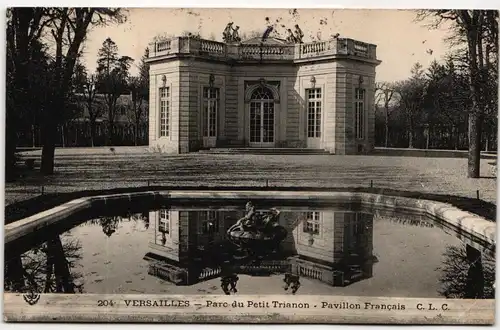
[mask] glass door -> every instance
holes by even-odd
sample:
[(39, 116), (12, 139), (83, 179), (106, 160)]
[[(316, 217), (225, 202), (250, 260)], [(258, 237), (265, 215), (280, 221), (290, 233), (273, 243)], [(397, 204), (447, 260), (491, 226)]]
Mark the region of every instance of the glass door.
[(274, 115), (275, 114), (273, 102), (265, 101), (252, 101), (250, 104), (250, 109), (249, 113), (250, 117), (249, 124), (250, 124), (249, 131), (249, 139), (251, 147), (273, 147), (274, 145), (275, 122)]

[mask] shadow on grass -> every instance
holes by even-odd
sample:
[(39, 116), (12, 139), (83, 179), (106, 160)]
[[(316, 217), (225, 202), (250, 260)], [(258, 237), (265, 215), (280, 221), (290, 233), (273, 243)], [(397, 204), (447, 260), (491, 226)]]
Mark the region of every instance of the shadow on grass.
[(308, 187), (247, 187), (241, 186), (237, 187), (225, 186), (212, 187), (210, 186), (186, 186), (182, 187), (174, 186), (146, 186), (142, 187), (119, 188), (100, 190), (91, 190), (63, 193), (53, 193), (41, 195), (33, 198), (13, 203), (5, 207), (5, 225), (78, 198), (111, 194), (120, 194), (138, 192), (168, 190), (196, 190), (200, 191), (209, 190), (215, 191), (228, 190), (236, 191), (241, 190), (278, 191), (300, 191), (306, 193), (310, 191), (345, 192), (358, 192), (378, 194), (401, 197), (431, 200), (450, 204), (462, 210), (477, 214), (491, 221), (496, 221), (496, 205), (482, 200), (465, 197), (435, 194), (413, 191), (405, 191), (392, 189), (359, 187), (350, 188), (344, 187), (330, 188)]

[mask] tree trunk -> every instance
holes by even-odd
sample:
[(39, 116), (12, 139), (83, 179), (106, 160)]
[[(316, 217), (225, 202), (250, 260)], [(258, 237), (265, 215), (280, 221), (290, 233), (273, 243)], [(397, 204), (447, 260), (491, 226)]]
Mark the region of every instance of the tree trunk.
[(479, 114), (476, 112), (470, 112), (469, 115), (468, 126), (469, 124), (469, 142), (468, 165), (468, 178), (480, 178), (480, 152), (481, 130), (481, 120)]
[(409, 124), (409, 132), (408, 137), (409, 141), (408, 144), (408, 148), (412, 149), (413, 147), (414, 149), (413, 142), (413, 122), (411, 118), (410, 117)]
[(490, 143), (491, 135), (490, 125), (483, 122), (483, 126), (484, 142), (485, 151), (489, 151), (490, 147)]
[(62, 137), (62, 147), (67, 147), (67, 137), (66, 133), (67, 129), (67, 125), (65, 124), (64, 123), (61, 127)]
[(5, 264), (5, 278), (4, 280), (7, 285), (9, 285), (9, 290), (15, 292), (21, 292), (24, 290), (25, 284), (23, 273), (23, 267), (21, 257), (18, 255), (10, 257), (9, 255), (8, 261)]
[(108, 124), (108, 133), (107, 140), (108, 146), (112, 146), (114, 141), (114, 123), (111, 121), (109, 121)]
[(388, 108), (386, 108), (385, 119), (385, 140), (384, 144), (386, 148), (388, 147), (389, 133), (389, 119)]
[(135, 146), (139, 145), (138, 144), (139, 136), (139, 126), (137, 125), (135, 125), (134, 130), (134, 134)]
[(90, 120), (90, 130), (91, 146), (94, 147), (95, 135), (96, 128), (96, 124), (95, 120)]
[(68, 263), (64, 254), (64, 251), (60, 237), (58, 236), (48, 241), (48, 250), (49, 250), (54, 262), (54, 273), (56, 280), (56, 292), (75, 293), (74, 283), (73, 282)]
[(481, 252), (467, 244), (466, 247), (466, 255), (469, 268), (467, 273), (467, 277), (465, 289), (465, 298), (470, 299), (480, 299), (484, 297), (484, 281), (485, 283), (481, 254)]
[(75, 146), (78, 146), (78, 142), (79, 128), (80, 128), (78, 123), (77, 125), (76, 123), (74, 130), (75, 128)]
[[(14, 180), (16, 173), (16, 151), (17, 139), (16, 126), (14, 122), (8, 119), (5, 121), (9, 124), (6, 125), (6, 146), (5, 144), (6, 149), (5, 168), (6, 172), (5, 174), (6, 180)], [(9, 111), (7, 108), (6, 112), (8, 113)], [(9, 117), (7, 114), (7, 118)]]
[[(42, 153), (41, 168), (40, 170), (42, 174), (49, 175), (54, 173), (54, 165), (55, 143), (55, 139), (57, 132), (57, 125), (55, 125), (53, 121), (52, 122), (49, 117), (48, 123), (45, 124), (45, 130), (43, 136), (44, 141), (43, 146)], [(63, 133), (63, 146), (64, 144), (64, 129), (62, 129)]]
[(31, 125), (32, 137), (32, 146), (34, 149), (36, 145), (35, 141), (36, 141), (35, 133), (36, 135), (35, 130), (35, 125)]
[(52, 276), (53, 278), (53, 273), (54, 257), (49, 248), (50, 242), (47, 242), (47, 247), (46, 258), (47, 256), (46, 265), (46, 279), (44, 289), (44, 293), (48, 293), (51, 292), (52, 285), (53, 281)]
[[(468, 55), (470, 75), (470, 90), (472, 98), (472, 107), (470, 111), (468, 120), (469, 130), (468, 132), (469, 136), (468, 169), (468, 178), (480, 178), (480, 154), (481, 132), (481, 114), (482, 109), (480, 109), (481, 104), (480, 87), (479, 85), (480, 81), (478, 70), (478, 59), (477, 55), (478, 35), (478, 27), (473, 23), (468, 28), (467, 38), (468, 46)], [(474, 15), (478, 13), (473, 13)]]
[(429, 126), (426, 130), (426, 149), (429, 149), (430, 139), (430, 130)]

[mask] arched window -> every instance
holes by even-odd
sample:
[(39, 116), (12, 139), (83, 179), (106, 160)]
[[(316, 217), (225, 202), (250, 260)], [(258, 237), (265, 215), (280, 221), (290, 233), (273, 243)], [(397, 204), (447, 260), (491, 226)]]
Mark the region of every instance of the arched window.
[(274, 99), (272, 91), (270, 89), (261, 86), (261, 87), (256, 88), (252, 93), (251, 98), (251, 100), (272, 100)]

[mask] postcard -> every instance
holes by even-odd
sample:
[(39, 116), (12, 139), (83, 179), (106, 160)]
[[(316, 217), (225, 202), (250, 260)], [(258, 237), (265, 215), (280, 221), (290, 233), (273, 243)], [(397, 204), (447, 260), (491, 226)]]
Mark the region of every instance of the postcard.
[(13, 7), (7, 9), (4, 267), (4, 321), (12, 322), (263, 323), (382, 324), (494, 324), (495, 316), (496, 180), (498, 125), (498, 10), (420, 10), (216, 8), (85, 8)]

